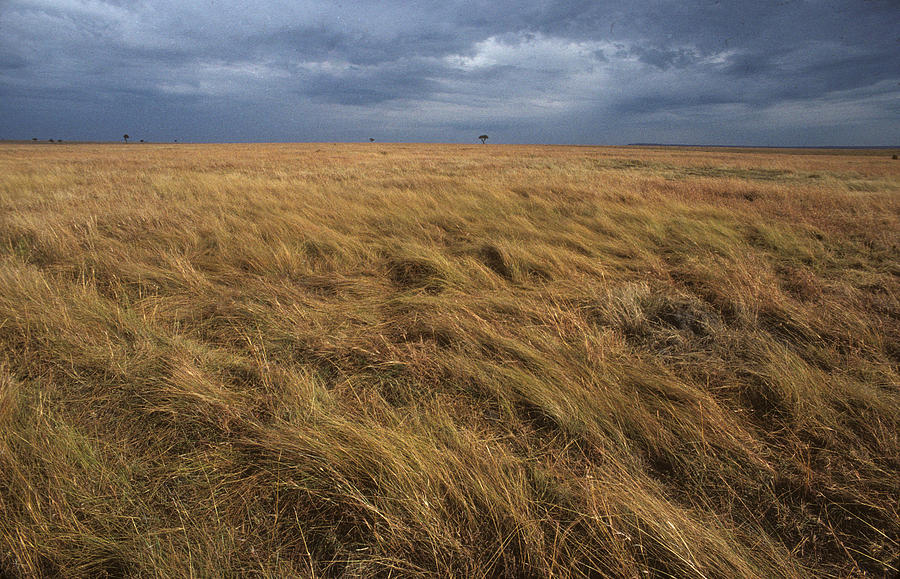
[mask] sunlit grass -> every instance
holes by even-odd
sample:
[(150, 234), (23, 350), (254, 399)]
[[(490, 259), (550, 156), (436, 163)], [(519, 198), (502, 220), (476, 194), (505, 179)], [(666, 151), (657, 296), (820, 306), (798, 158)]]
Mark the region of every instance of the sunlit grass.
[(900, 291), (900, 165), (883, 153), (417, 145), (128, 145), (5, 145), (0, 148), (0, 576), (340, 575), (788, 577), (886, 575), (898, 566)]

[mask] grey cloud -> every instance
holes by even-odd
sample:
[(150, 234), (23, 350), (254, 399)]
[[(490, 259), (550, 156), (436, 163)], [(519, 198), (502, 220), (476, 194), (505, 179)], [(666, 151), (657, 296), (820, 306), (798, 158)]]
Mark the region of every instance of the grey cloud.
[(20, 55), (11, 52), (9, 53), (0, 53), (0, 70), (12, 70), (25, 68), (28, 64), (26, 59)]
[(274, 34), (248, 40), (257, 54), (273, 54), (277, 56), (313, 59), (331, 57), (362, 65), (374, 65), (408, 57), (440, 56), (464, 50), (472, 43), (451, 31), (438, 29), (425, 29), (415, 33), (402, 31), (387, 38), (332, 28), (301, 26), (284, 29)]
[[(402, 2), (398, 0), (360, 0), (351, 4), (262, 0), (250, 11), (238, 0), (186, 5), (175, 0), (147, 2), (69, 0), (65, 2), (0, 0), (0, 136), (30, 137), (34, 128), (64, 125), (74, 133), (105, 132), (118, 136), (123, 121), (156, 126), (160, 132), (191, 130), (204, 139), (247, 140), (284, 139), (298, 133), (330, 139), (378, 126), (389, 135), (411, 140), (468, 140), (477, 126), (497, 133), (496, 141), (623, 142), (638, 140), (747, 138), (758, 142), (789, 138), (796, 133), (750, 126), (768, 118), (787, 118), (800, 104), (832, 110), (853, 105), (861, 118), (845, 117), (842, 125), (807, 133), (807, 139), (828, 137), (835, 144), (887, 135), (886, 129), (870, 130), (875, 118), (899, 135), (898, 121), (888, 121), (900, 78), (896, 29), (900, 9), (895, 0), (823, 0), (811, 1), (663, 0), (652, 3), (625, 3), (609, 0), (482, 0)], [(54, 109), (78, 111), (71, 119)]]
[(833, 48), (823, 55), (814, 45), (789, 53), (774, 51), (770, 53), (759, 52), (738, 54), (730, 58), (723, 70), (724, 74), (747, 89), (746, 98), (758, 103), (767, 103), (785, 99), (810, 98), (857, 87), (871, 86), (888, 79), (900, 77), (900, 73), (884, 64), (892, 59), (888, 56), (876, 53), (856, 53)]
[(331, 54), (341, 54), (351, 42), (347, 36), (339, 31), (321, 26), (305, 26), (293, 26), (280, 30), (273, 34), (268, 34), (251, 37), (247, 42), (257, 54), (264, 54), (274, 51), (285, 57), (300, 58), (322, 58)]
[(668, 94), (663, 92), (659, 94), (647, 95), (626, 99), (616, 104), (613, 109), (620, 114), (642, 114), (679, 111), (689, 108), (701, 108), (716, 105), (730, 104), (740, 101), (732, 94), (717, 94), (710, 92), (704, 92), (697, 94)]
[(638, 57), (640, 61), (660, 69), (666, 70), (673, 67), (678, 68), (683, 68), (691, 65), (697, 62), (698, 58), (694, 52), (683, 48), (671, 49), (652, 47), (637, 46), (631, 50), (631, 53)]
[(353, 67), (339, 74), (316, 74), (305, 80), (299, 90), (300, 94), (311, 97), (320, 102), (359, 106), (382, 103), (390, 100), (420, 98), (436, 90), (438, 85), (424, 74), (421, 65), (409, 64), (385, 67)]
[(766, 53), (758, 52), (739, 52), (730, 57), (726, 66), (723, 67), (723, 73), (733, 77), (751, 77), (770, 74), (778, 71), (777, 59), (783, 56), (783, 52), (770, 52)]

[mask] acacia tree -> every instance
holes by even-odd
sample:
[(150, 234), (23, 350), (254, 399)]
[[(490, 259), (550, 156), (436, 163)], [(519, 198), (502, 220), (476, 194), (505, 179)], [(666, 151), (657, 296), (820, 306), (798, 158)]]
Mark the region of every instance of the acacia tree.
[(488, 138), (489, 138), (488, 135), (484, 134), (478, 137), (482, 142), (483, 145)]
[(130, 138), (128, 134), (124, 134), (123, 137), (123, 138), (126, 144), (129, 138)]

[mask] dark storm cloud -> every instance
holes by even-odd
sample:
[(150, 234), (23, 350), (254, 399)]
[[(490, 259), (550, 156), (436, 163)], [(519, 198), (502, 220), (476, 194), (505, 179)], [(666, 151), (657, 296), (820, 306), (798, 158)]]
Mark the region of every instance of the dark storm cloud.
[(25, 58), (17, 54), (11, 52), (7, 54), (0, 54), (0, 69), (19, 69), (23, 68), (28, 64)]
[(735, 102), (732, 94), (715, 94), (711, 92), (703, 92), (699, 94), (669, 94), (663, 93), (649, 95), (631, 98), (615, 105), (612, 109), (617, 113), (630, 115), (639, 114), (657, 113), (662, 111), (679, 113), (685, 109), (701, 107), (708, 107), (712, 105), (723, 105)]
[(411, 56), (439, 56), (463, 51), (470, 45), (470, 41), (464, 40), (452, 30), (430, 29), (411, 31), (402, 31), (387, 38), (373, 36), (369, 34), (316, 27), (300, 26), (280, 30), (273, 34), (250, 40), (249, 44), (275, 54), (288, 55), (298, 58), (319, 58), (332, 57), (363, 65), (375, 65)]
[(318, 73), (305, 81), (299, 91), (301, 95), (306, 95), (321, 102), (362, 106), (381, 103), (390, 100), (422, 98), (435, 92), (438, 84), (428, 78), (428, 70), (423, 66), (402, 62), (380, 67), (371, 67), (351, 66), (340, 73)]
[(472, 132), (492, 131), (492, 141), (621, 143), (630, 141), (741, 142), (752, 144), (876, 144), (896, 141), (900, 42), (900, 7), (895, 0), (787, 0), (767, 1), (699, 0), (635, 3), (601, 0), (476, 0), (411, 2), (364, 0), (348, 2), (265, 0), (250, 5), (237, 0), (200, 1), (5, 0), (0, 9), (0, 137), (19, 138), (65, 129), (67, 138), (116, 138), (124, 131), (157, 139), (256, 140), (331, 140), (378, 136), (380, 140), (472, 140)]
[(684, 68), (696, 63), (698, 59), (696, 55), (693, 51), (684, 48), (676, 49), (670, 49), (651, 47), (645, 47), (637, 46), (631, 52), (642, 62), (664, 70), (671, 67)]

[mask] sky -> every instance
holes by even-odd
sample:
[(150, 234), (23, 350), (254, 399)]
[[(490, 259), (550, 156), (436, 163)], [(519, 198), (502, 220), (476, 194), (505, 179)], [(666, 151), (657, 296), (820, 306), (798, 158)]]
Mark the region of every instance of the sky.
[(117, 140), (126, 134), (149, 141), (331, 141), (476, 142), (480, 134), (489, 134), (488, 143), (618, 144), (647, 143), (777, 146), (871, 146), (900, 144), (900, 0), (617, 0), (354, 0), (0, 0), (0, 139)]

